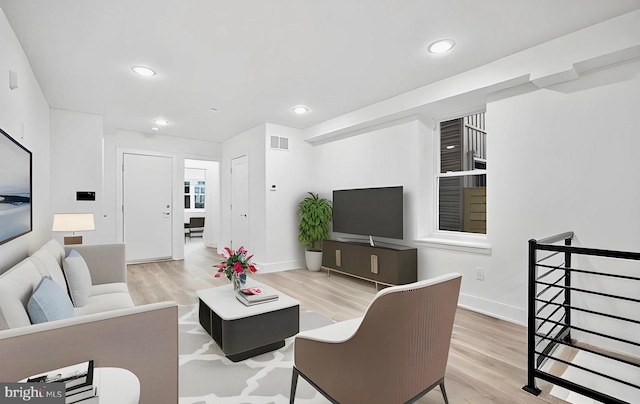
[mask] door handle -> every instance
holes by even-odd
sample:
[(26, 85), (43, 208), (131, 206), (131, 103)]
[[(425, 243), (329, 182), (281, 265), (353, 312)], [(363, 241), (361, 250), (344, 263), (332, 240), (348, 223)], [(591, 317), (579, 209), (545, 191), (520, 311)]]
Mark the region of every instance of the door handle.
[(170, 212), (163, 212), (163, 216), (167, 217), (170, 216)]

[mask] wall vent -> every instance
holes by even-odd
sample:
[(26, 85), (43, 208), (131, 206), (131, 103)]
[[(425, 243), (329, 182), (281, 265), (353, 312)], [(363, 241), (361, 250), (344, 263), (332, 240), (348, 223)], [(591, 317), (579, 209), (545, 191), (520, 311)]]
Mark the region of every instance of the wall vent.
[(270, 136), (270, 148), (274, 149), (283, 150), (288, 150), (289, 148), (288, 143), (288, 138), (285, 137), (273, 136), (274, 135)]

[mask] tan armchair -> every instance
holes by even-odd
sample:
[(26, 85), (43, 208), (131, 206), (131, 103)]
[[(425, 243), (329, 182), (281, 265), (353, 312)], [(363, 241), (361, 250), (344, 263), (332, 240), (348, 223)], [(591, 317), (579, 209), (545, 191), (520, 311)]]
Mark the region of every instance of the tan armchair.
[(448, 403), (444, 385), (444, 379), (462, 275), (454, 273), (406, 285), (390, 287), (379, 292), (369, 306), (363, 318), (338, 323), (298, 334), (294, 342), (294, 359), (290, 403), (294, 402), (298, 376), (301, 376), (333, 403), (380, 403), (387, 404), (413, 402), (439, 385), (444, 399)]

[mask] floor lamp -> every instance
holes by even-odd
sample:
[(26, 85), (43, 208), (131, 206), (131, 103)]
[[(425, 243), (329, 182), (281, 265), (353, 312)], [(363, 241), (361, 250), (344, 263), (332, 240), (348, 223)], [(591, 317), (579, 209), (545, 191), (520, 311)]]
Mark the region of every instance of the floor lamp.
[(82, 244), (82, 235), (75, 235), (75, 232), (80, 231), (88, 231), (95, 230), (94, 217), (94, 213), (56, 213), (54, 215), (52, 231), (57, 232), (72, 232), (73, 236), (64, 236), (64, 245)]

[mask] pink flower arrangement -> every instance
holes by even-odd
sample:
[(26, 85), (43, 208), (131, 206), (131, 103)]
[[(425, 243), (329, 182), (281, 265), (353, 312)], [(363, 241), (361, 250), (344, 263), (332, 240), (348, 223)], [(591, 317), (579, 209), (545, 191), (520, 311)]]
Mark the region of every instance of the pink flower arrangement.
[(243, 247), (237, 248), (239, 249), (235, 251), (226, 246), (221, 255), (226, 260), (218, 264), (213, 266), (218, 268), (218, 271), (215, 275), (215, 277), (220, 277), (224, 271), (227, 278), (231, 281), (234, 273), (240, 278), (241, 282), (246, 283), (246, 272), (249, 271), (254, 273), (258, 270), (256, 268), (251, 262), (253, 255), (248, 255), (247, 250)]

